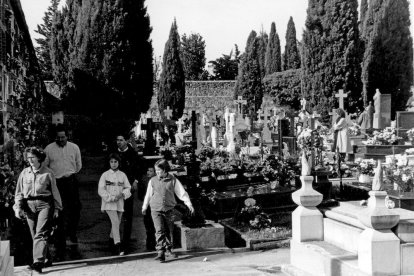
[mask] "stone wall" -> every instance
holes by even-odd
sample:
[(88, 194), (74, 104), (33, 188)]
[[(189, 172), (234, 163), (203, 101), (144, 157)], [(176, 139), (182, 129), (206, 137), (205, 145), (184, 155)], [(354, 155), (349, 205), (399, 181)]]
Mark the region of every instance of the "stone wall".
[[(201, 110), (201, 108), (213, 108), (225, 111), (223, 107), (227, 106), (231, 107), (233, 105), (235, 81), (186, 81), (185, 110)], [(158, 87), (154, 87), (154, 94), (151, 103), (150, 107), (153, 117), (157, 117), (159, 116), (157, 100)]]

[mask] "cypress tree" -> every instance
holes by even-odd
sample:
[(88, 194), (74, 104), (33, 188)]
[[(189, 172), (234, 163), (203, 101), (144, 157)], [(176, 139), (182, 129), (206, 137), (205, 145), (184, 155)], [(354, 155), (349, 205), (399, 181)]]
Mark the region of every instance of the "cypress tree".
[(265, 69), (266, 75), (272, 74), (272, 73), (281, 71), (281, 55), (280, 42), (278, 34), (276, 30), (276, 26), (274, 22), (272, 22), (271, 27), (270, 36), (269, 34), (269, 39), (266, 50)]
[(163, 60), (162, 70), (160, 78), (158, 98), (158, 105), (160, 114), (164, 114), (163, 111), (169, 106), (173, 111), (173, 118), (180, 118), (183, 113), (185, 102), (185, 79), (183, 67), (180, 57), (180, 41), (175, 19), (170, 30), (169, 38), (165, 45)]
[(259, 109), (262, 101), (263, 93), (262, 79), (261, 75), (259, 57), (259, 40), (255, 31), (252, 31), (249, 36), (246, 45), (245, 53), (242, 56), (235, 88), (235, 99), (238, 96), (242, 96), (247, 102), (247, 106), (248, 110), (244, 112), (250, 113)]
[(366, 15), (368, 11), (368, 0), (361, 0), (360, 8), (360, 12), (359, 27), (360, 33), (362, 33), (362, 29), (366, 18)]
[(283, 55), (283, 70), (296, 69), (300, 68), (301, 64), (300, 57), (297, 45), (296, 31), (294, 22), (292, 17), (290, 17), (287, 27), (286, 36), (285, 35), (286, 40), (285, 51)]
[(406, 103), (410, 95), (410, 87), (413, 82), (413, 45), (412, 38), (410, 33), (409, 4), (407, 0), (371, 0), (369, 6), (364, 24), (363, 37), (365, 44), (362, 73), (364, 103), (371, 101), (377, 88), (383, 93), (392, 94), (391, 110), (393, 118), (396, 111), (405, 109)]
[(303, 36), (303, 78), (302, 82), (304, 90), (304, 95), (311, 103), (318, 112), (322, 114), (325, 120), (328, 120), (328, 112), (333, 108), (338, 106), (337, 99), (333, 96), (340, 88), (349, 93), (347, 100), (347, 110), (352, 113), (356, 108), (361, 95), (360, 90), (361, 86), (360, 81), (360, 59), (358, 53), (359, 40), (357, 11), (358, 5), (357, 0), (310, 0), (307, 12), (306, 27)]
[(52, 26), (53, 20), (57, 11), (60, 0), (51, 0), (50, 5), (44, 15), (43, 19), (43, 23), (37, 26), (35, 32), (42, 36), (42, 37), (34, 39), (38, 45), (35, 49), (36, 53), (42, 73), (42, 78), (45, 80), (53, 80), (52, 63), (50, 53), (50, 43), (52, 30)]
[(181, 38), (181, 55), (180, 57), (182, 61), (186, 80), (199, 80), (204, 70), (205, 62), (206, 61), (205, 54), (205, 42), (203, 38), (200, 34), (191, 34), (187, 37), (185, 33)]
[(269, 39), (267, 34), (264, 32), (262, 32), (260, 36), (256, 37), (258, 47), (257, 50), (259, 64), (260, 68), (261, 77), (262, 79), (265, 75), (265, 71), (266, 49), (268, 42)]
[[(67, 106), (73, 112), (92, 115), (114, 116), (132, 122), (139, 118), (140, 113), (148, 109), (153, 92), (152, 47), (150, 37), (151, 29), (148, 15), (143, 0), (126, 0), (116, 1), (106, 0), (100, 1), (88, 0), (80, 1), (69, 0), (66, 7), (57, 17), (53, 27), (52, 43), (52, 56), (55, 79), (69, 95)], [(87, 103), (83, 105), (75, 104), (80, 100)]]

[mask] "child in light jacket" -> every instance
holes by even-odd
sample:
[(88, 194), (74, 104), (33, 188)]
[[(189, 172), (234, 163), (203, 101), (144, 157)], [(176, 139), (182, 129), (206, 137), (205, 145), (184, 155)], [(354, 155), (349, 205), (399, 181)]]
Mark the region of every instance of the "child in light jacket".
[(122, 217), (122, 213), (124, 212), (124, 199), (131, 197), (131, 191), (130, 193), (131, 186), (125, 173), (119, 170), (120, 158), (118, 154), (114, 153), (109, 156), (110, 169), (102, 174), (99, 181), (98, 193), (102, 199), (101, 210), (107, 213), (111, 222), (112, 227), (111, 228), (110, 238), (113, 238), (115, 249), (115, 254), (120, 255), (125, 255), (121, 247), (120, 232), (120, 225)]

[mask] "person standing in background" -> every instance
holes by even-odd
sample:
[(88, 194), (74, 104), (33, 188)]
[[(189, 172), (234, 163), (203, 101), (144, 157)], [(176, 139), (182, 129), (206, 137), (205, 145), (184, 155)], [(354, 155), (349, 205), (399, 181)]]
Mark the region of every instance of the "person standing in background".
[(124, 134), (120, 133), (116, 135), (116, 140), (117, 150), (115, 151), (120, 157), (120, 164), (119, 169), (125, 173), (131, 185), (131, 197), (125, 200), (124, 205), (124, 209), (123, 220), (124, 224), (123, 229), (123, 234), (122, 241), (124, 250), (128, 251), (131, 241), (131, 236), (133, 216), (134, 193), (137, 189), (138, 185), (141, 174), (141, 163), (137, 153), (128, 143), (126, 139), (128, 137)]

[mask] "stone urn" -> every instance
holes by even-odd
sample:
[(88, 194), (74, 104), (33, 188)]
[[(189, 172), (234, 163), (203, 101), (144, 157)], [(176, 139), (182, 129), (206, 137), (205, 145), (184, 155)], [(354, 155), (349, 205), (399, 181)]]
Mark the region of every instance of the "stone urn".
[(386, 207), (386, 200), (387, 193), (384, 191), (369, 191), (370, 198), (368, 200), (368, 207), (362, 212), (358, 215), (358, 219), (366, 226), (373, 229), (378, 230), (386, 230), (391, 228), (398, 224), (400, 216)]

